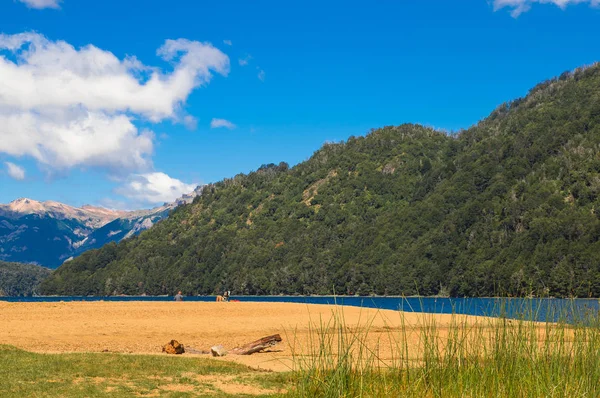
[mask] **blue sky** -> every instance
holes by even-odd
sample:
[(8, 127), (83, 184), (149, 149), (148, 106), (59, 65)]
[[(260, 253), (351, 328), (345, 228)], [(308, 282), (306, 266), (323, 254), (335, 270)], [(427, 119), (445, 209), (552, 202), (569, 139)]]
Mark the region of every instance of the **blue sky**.
[[(194, 186), (254, 170), (264, 163), (285, 161), (293, 165), (306, 159), (325, 142), (367, 133), (371, 128), (413, 122), (450, 130), (469, 127), (503, 102), (525, 95), (534, 84), (576, 67), (600, 60), (600, 10), (598, 1), (459, 0), (413, 1), (311, 1), (297, 2), (265, 1), (153, 1), (4, 0), (0, 5), (0, 129), (0, 204), (22, 197), (60, 201), (74, 205), (93, 204), (124, 208), (149, 207)], [(192, 83), (165, 84), (159, 89), (142, 93), (154, 73), (165, 83), (178, 72), (195, 75)], [(46, 84), (74, 77), (79, 81), (72, 91)]]

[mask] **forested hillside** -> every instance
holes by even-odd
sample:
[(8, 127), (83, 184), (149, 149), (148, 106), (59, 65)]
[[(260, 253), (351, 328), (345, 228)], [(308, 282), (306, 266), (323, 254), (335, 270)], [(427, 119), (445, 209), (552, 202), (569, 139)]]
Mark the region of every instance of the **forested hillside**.
[(363, 137), (351, 137), (344, 143), (326, 144), (308, 160), (288, 170), (287, 164), (267, 165), (248, 175), (240, 175), (206, 187), (202, 196), (174, 211), (169, 218), (139, 236), (89, 252), (60, 267), (42, 286), (47, 294), (171, 294), (180, 288), (186, 294), (209, 294), (227, 289), (236, 294), (380, 294), (476, 296), (505, 295), (600, 296), (600, 69), (598, 65), (567, 73), (534, 87), (527, 97), (499, 106), (489, 117), (469, 129), (452, 136), (416, 125), (380, 128)]
[(31, 296), (39, 293), (38, 289), (41, 282), (50, 275), (51, 270), (36, 265), (28, 264), (0, 262), (0, 296)]

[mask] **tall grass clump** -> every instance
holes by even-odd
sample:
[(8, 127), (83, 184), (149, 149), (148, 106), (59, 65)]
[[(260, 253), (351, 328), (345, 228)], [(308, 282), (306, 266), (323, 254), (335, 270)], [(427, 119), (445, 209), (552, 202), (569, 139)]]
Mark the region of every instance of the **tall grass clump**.
[[(547, 314), (548, 321), (533, 322), (537, 315), (531, 309), (518, 319), (477, 317), (454, 314), (441, 317), (431, 314), (412, 314), (410, 322), (406, 313), (398, 312), (400, 319), (392, 326), (382, 313), (364, 319), (359, 326), (346, 324), (343, 307), (336, 307), (330, 319), (313, 322), (304, 346), (292, 336), (296, 377), (295, 386), (288, 392), (291, 397), (568, 397), (600, 397), (600, 317), (596, 310), (574, 320), (569, 310), (561, 314)], [(385, 327), (374, 327), (376, 316), (384, 320)]]

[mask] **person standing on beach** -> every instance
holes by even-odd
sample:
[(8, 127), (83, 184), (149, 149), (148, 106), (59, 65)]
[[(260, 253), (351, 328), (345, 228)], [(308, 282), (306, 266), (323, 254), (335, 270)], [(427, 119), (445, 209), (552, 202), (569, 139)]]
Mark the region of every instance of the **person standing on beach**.
[(181, 291), (179, 291), (177, 295), (174, 296), (174, 300), (177, 301), (183, 301), (183, 296)]

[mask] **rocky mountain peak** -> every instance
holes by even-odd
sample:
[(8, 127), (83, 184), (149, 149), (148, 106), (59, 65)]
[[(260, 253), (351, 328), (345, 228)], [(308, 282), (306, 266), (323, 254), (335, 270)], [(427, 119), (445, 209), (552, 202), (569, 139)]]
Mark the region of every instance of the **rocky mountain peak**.
[(10, 210), (15, 212), (24, 213), (32, 213), (40, 211), (43, 211), (44, 206), (41, 202), (27, 198), (20, 198), (11, 202), (7, 205)]
[[(166, 217), (174, 207), (192, 202), (194, 198), (202, 192), (202, 185), (191, 193), (184, 195), (175, 201), (153, 209), (131, 211), (117, 210), (91, 205), (76, 207), (54, 201), (39, 201), (27, 198), (19, 198), (7, 204), (0, 204), (0, 260), (31, 262), (52, 267), (60, 265), (64, 260), (78, 255), (87, 250), (97, 248), (108, 242), (117, 241), (130, 237), (150, 228), (157, 222)], [(35, 214), (39, 217), (29, 217)]]

